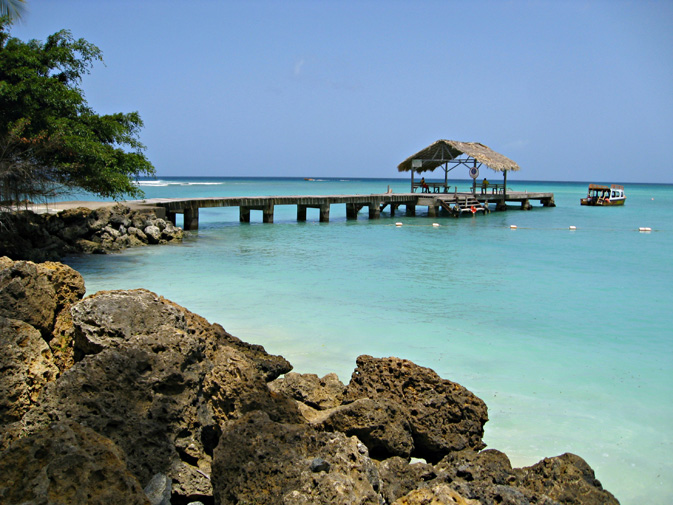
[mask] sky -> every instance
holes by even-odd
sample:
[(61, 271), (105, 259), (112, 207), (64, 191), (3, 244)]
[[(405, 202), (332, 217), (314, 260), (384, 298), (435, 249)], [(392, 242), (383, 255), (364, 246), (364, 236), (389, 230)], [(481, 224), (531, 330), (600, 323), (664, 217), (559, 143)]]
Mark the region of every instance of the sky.
[[(101, 48), (104, 58), (81, 83), (90, 106), (99, 114), (138, 111), (145, 123), (140, 137), (159, 176), (409, 177), (396, 171), (399, 162), (439, 139), (480, 142), (517, 162), (522, 169), (507, 180), (673, 183), (673, 0), (407, 0), (96, 0), (27, 0), (27, 13), (11, 29), (12, 37), (42, 40), (63, 28)], [(468, 178), (467, 168), (456, 169), (455, 178)]]

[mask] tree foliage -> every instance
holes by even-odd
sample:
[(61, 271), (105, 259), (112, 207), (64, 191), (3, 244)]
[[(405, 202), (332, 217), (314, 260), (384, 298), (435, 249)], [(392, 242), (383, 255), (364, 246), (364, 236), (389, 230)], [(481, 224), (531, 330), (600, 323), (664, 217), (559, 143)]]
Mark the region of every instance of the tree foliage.
[(52, 196), (63, 190), (79, 188), (104, 197), (120, 198), (127, 195), (137, 197), (143, 194), (133, 182), (141, 175), (154, 175), (154, 168), (144, 154), (145, 147), (138, 138), (143, 122), (137, 112), (98, 115), (89, 106), (80, 87), (82, 77), (89, 73), (94, 63), (103, 61), (99, 48), (83, 39), (75, 40), (69, 31), (63, 30), (48, 37), (45, 42), (34, 40), (24, 42), (9, 35), (7, 18), (0, 19), (0, 201), (11, 202)]
[(11, 19), (20, 19), (25, 9), (25, 0), (0, 0), (0, 16), (7, 16)]

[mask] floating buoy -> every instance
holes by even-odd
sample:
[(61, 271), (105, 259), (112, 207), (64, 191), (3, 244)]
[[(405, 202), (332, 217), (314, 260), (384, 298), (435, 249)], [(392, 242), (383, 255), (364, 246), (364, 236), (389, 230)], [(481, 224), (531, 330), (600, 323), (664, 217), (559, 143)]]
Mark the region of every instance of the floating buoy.
[(515, 225), (510, 225), (510, 229), (517, 229), (517, 226)]
[(398, 227), (400, 227), (404, 224), (401, 222), (396, 222), (395, 225)]
[(571, 226), (573, 225), (569, 226), (569, 230), (576, 230), (576, 226)]
[(434, 227), (438, 227), (441, 225), (438, 223), (433, 223), (432, 226)]
[(650, 232), (653, 230), (649, 227), (639, 227), (639, 231), (642, 232)]

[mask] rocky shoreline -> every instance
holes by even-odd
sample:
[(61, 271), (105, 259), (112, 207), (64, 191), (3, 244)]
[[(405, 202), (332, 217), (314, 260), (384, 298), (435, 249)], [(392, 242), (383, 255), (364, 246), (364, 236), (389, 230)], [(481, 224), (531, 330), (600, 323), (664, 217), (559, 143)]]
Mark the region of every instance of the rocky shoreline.
[(159, 244), (178, 243), (183, 240), (183, 229), (174, 226), (170, 221), (157, 217), (152, 209), (133, 209), (127, 205), (115, 204), (91, 208), (83, 206), (67, 209), (55, 214), (45, 213), (36, 213), (30, 210), (3, 213), (0, 217), (0, 256), (7, 256), (16, 260), (45, 261), (56, 261), (70, 254), (103, 254), (119, 252), (130, 247)]
[(335, 375), (296, 374), (285, 358), (268, 354), (262, 346), (245, 343), (221, 327), (147, 290), (107, 291), (85, 297), (84, 281), (76, 271), (60, 263), (0, 259), (0, 476), (1, 504), (54, 503), (183, 505), (188, 504), (337, 504), (408, 505), (435, 504), (496, 505), (619, 504), (602, 486), (587, 463), (573, 453), (547, 458), (530, 467), (513, 469), (505, 453), (484, 447), (483, 428), (488, 419), (486, 404), (459, 384), (439, 377), (435, 372), (404, 359), (361, 356), (347, 385)]

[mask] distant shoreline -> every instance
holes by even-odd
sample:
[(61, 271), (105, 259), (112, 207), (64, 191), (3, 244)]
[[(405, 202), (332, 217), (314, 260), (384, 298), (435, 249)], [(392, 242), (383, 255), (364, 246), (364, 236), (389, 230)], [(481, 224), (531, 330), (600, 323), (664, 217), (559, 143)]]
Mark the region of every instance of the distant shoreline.
[[(396, 181), (401, 182), (410, 180), (410, 176), (400, 177), (372, 177), (350, 176), (322, 176), (318, 175), (296, 176), (214, 176), (202, 175), (188, 176), (166, 175), (159, 175), (156, 177), (145, 177), (138, 179), (138, 182), (159, 181), (164, 179), (173, 180), (278, 180), (315, 182), (326, 181), (332, 182), (345, 181)], [(599, 180), (595, 179), (580, 181), (544, 180), (522, 179), (508, 180), (508, 184), (526, 184), (530, 183), (541, 184), (581, 184), (581, 185), (593, 183), (600, 184), (623, 184), (645, 186), (651, 185), (658, 186), (673, 186), (673, 182), (633, 182), (616, 180)], [(468, 177), (463, 178), (449, 178), (448, 181), (458, 181), (462, 183), (470, 183), (473, 181)], [(444, 178), (439, 176), (435, 177), (431, 175), (426, 177), (427, 180), (444, 180)], [(498, 173), (494, 173), (496, 177)]]

